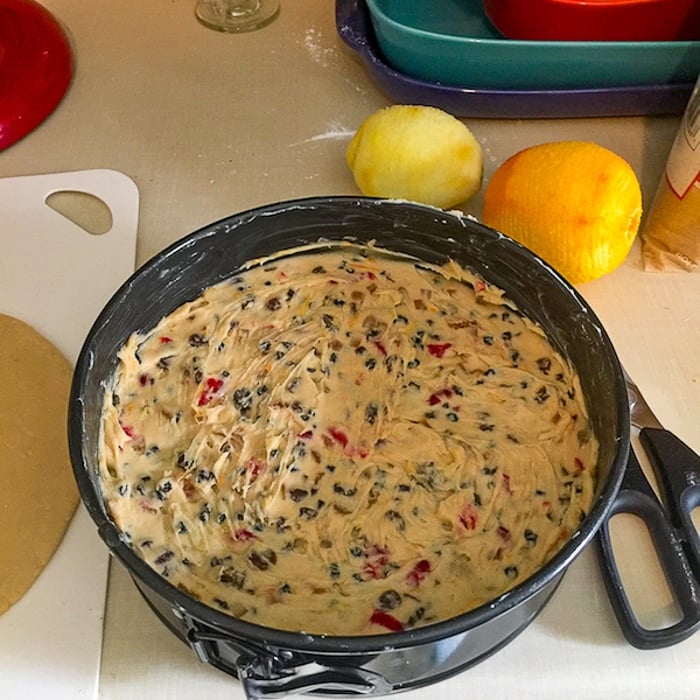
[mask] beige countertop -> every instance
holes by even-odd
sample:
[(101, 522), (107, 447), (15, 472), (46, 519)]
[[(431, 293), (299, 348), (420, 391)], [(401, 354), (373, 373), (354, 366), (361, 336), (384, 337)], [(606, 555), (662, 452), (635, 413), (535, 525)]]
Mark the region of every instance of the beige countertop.
[[(234, 37), (202, 28), (193, 17), (194, 0), (94, 0), (88, 4), (68, 0), (42, 0), (68, 29), (77, 59), (74, 83), (56, 112), (29, 136), (0, 154), (0, 177), (108, 167), (125, 173), (136, 182), (141, 196), (137, 261), (141, 264), (169, 243), (199, 227), (237, 211), (265, 203), (305, 196), (358, 193), (343, 156), (349, 137), (366, 116), (391, 102), (375, 85), (362, 64), (336, 35), (333, 2), (316, 0), (284, 0), (280, 18), (261, 31)], [(673, 648), (643, 652), (626, 645), (614, 619), (591, 548), (576, 561), (543, 614), (502, 651), (465, 673), (427, 689), (412, 691), (401, 697), (500, 698), (697, 697), (700, 686), (700, 634)], [(667, 426), (700, 452), (697, 410), (700, 405), (700, 276), (643, 273), (636, 247), (624, 265), (611, 275), (578, 288), (603, 320), (622, 360)], [(203, 665), (149, 611), (120, 564), (112, 562), (107, 596), (99, 697), (110, 700), (149, 698), (243, 698), (239, 683)], [(619, 153), (631, 163), (639, 177), (648, 207), (679, 123), (678, 116), (562, 120), (474, 119), (465, 120), (483, 148), (486, 179), (503, 160), (525, 146), (560, 139), (593, 140)], [(477, 195), (465, 211), (479, 216), (482, 201)]]

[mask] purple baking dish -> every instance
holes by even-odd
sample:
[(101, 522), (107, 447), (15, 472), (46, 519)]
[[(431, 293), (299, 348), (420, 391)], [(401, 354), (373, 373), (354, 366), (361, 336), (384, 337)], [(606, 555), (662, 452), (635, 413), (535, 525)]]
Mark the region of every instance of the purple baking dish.
[(365, 0), (336, 0), (336, 27), (339, 35), (348, 46), (359, 55), (374, 80), (391, 99), (398, 103), (423, 104), (438, 107), (458, 116), (477, 118), (562, 118), (682, 114), (692, 91), (692, 83), (679, 83), (599, 88), (532, 90), (502, 90), (453, 86), (414, 78), (393, 68), (382, 54), (378, 46)]

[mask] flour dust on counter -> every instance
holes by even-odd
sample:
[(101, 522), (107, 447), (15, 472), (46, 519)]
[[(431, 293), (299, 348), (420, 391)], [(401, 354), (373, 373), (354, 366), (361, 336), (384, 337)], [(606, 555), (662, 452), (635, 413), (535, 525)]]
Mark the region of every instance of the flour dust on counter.
[(337, 52), (334, 44), (324, 45), (323, 31), (317, 28), (311, 27), (306, 30), (303, 37), (302, 44), (313, 61), (323, 68), (327, 68), (337, 62)]
[(330, 635), (366, 635), (409, 629), (444, 620), (491, 601), (534, 573), (561, 548), (578, 526), (592, 503), (598, 448), (576, 374), (541, 331), (506, 299), (502, 291), (451, 262), (440, 267), (350, 243), (304, 248), (259, 261), (166, 316), (151, 331), (134, 333), (119, 353), (118, 368), (105, 395), (99, 469), (105, 502), (124, 538), (149, 565), (183, 591), (235, 617), (274, 628)]
[(321, 141), (338, 140), (345, 140), (349, 141), (353, 136), (356, 131), (346, 128), (341, 122), (332, 122), (327, 125), (327, 130), (321, 133), (314, 135), (299, 142), (291, 144), (291, 146)]

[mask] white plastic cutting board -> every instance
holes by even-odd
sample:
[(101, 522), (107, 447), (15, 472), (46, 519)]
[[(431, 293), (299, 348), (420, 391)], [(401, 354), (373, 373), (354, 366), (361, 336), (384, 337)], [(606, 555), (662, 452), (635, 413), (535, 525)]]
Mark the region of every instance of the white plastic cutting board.
[[(0, 311), (26, 321), (54, 343), (74, 363), (88, 331), (105, 302), (134, 269), (139, 202), (138, 191), (134, 182), (122, 173), (110, 170), (91, 170), (0, 179)], [(97, 698), (97, 694), (108, 564), (108, 553), (82, 504), (78, 509), (64, 539), (50, 563), (27, 594), (0, 618), (0, 698), (10, 700)], [(51, 193), (62, 192), (83, 192), (98, 198), (111, 210), (112, 228), (100, 235), (93, 235), (45, 204)]]

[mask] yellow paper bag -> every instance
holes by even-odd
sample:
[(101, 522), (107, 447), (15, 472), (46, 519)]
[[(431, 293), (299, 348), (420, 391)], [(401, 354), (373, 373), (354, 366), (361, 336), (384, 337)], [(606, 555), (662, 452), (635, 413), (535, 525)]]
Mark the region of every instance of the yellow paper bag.
[(689, 101), (678, 132), (668, 158), (664, 174), (659, 185), (646, 221), (642, 229), (642, 256), (644, 269), (653, 271), (678, 270), (694, 271), (700, 269), (700, 77)]

